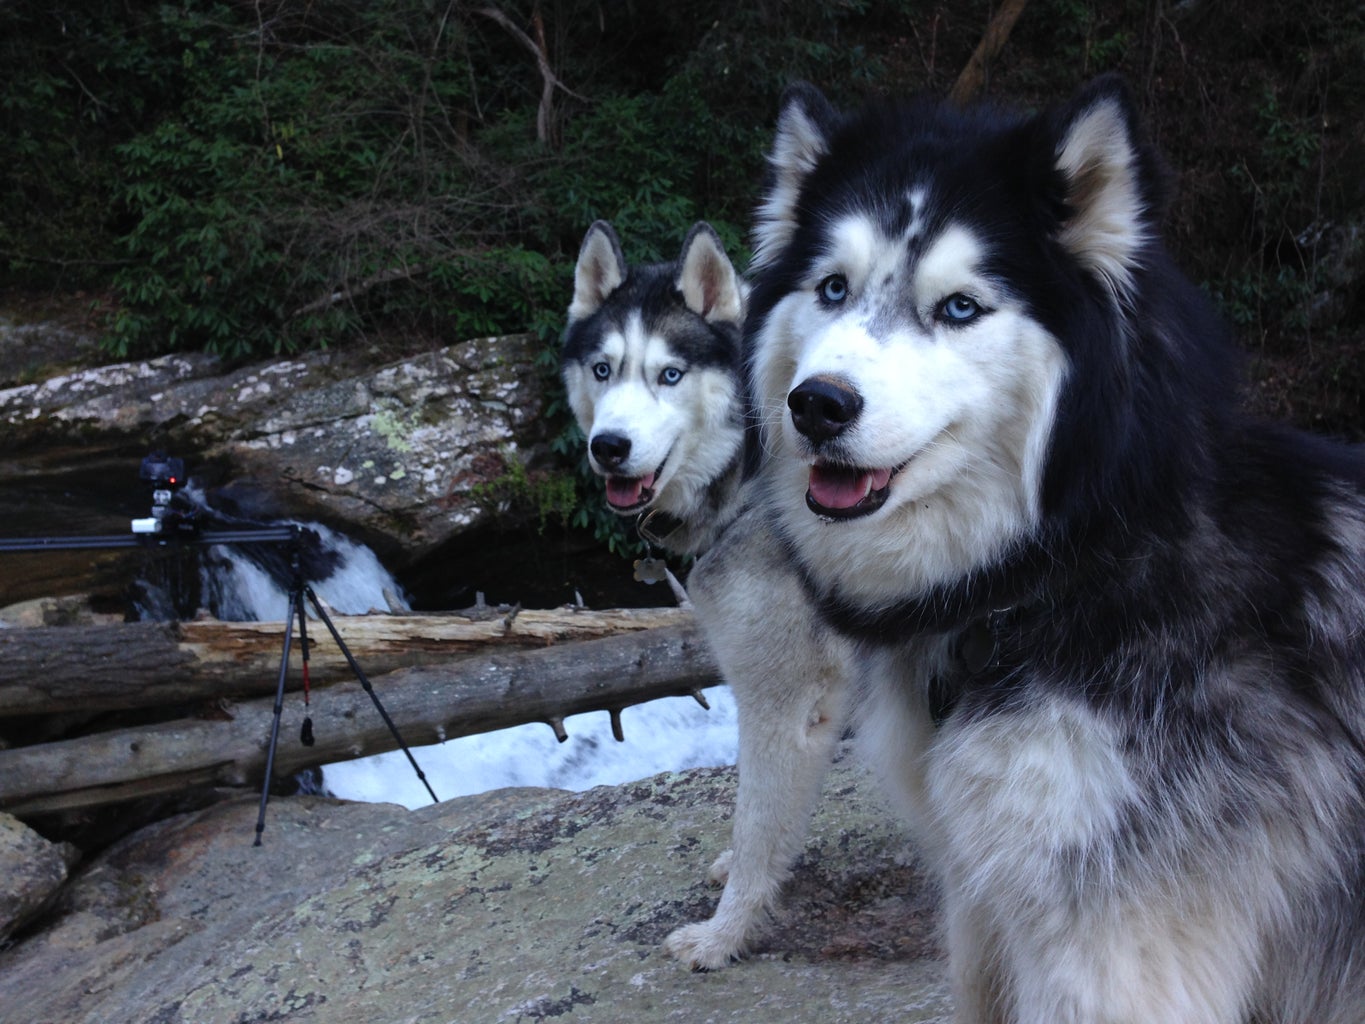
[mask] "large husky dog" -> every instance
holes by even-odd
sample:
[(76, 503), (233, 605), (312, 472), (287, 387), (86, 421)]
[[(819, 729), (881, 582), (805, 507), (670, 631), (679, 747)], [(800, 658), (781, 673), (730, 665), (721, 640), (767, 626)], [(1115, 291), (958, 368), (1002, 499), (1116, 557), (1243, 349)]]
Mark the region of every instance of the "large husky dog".
[(703, 221), (693, 225), (675, 262), (628, 267), (617, 236), (609, 224), (598, 220), (586, 232), (576, 267), (574, 293), (563, 342), (561, 368), (570, 405), (588, 441), (589, 464), (605, 481), (607, 503), (617, 515), (638, 517), (643, 534), (677, 553), (695, 553), (706, 548), (735, 512), (745, 423), (740, 349), (745, 300), (741, 284), (716, 232)]
[[(741, 703), (741, 776), (729, 881), (715, 919), (674, 932), (668, 948), (695, 966), (718, 967), (752, 938), (805, 827), (832, 736), (846, 719), (898, 799), (942, 888), (950, 965), (961, 1022), (1074, 1023), (1357, 1024), (1365, 1019), (1365, 461), (1359, 452), (1247, 418), (1236, 405), (1235, 360), (1208, 303), (1175, 267), (1159, 241), (1162, 174), (1120, 81), (1104, 77), (1058, 108), (1028, 118), (989, 110), (886, 103), (843, 117), (809, 86), (784, 98), (756, 229), (756, 263), (745, 337), (768, 461), (759, 482), (765, 503), (743, 517), (693, 574), (692, 594)], [(852, 651), (851, 685), (823, 659), (809, 675), (754, 672), (754, 620), (731, 627), (735, 606), (760, 594), (793, 594), (791, 620), (807, 623), (811, 606)], [(768, 634), (785, 612), (768, 602)]]

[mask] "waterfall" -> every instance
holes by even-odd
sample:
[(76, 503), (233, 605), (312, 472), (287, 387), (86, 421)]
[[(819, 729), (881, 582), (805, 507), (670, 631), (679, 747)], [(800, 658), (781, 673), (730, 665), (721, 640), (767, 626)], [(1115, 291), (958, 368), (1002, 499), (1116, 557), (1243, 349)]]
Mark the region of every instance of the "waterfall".
[[(409, 609), (409, 604), (398, 583), (382, 565), (372, 550), (320, 524), (298, 523), (307, 533), (315, 535), (318, 549), (324, 554), (329, 573), (324, 576), (309, 575), (309, 584), (325, 605), (341, 614), (361, 614), (379, 610), (402, 611)], [(234, 557), (230, 546), (213, 546), (201, 567), (201, 584), (208, 603), (218, 618), (230, 621), (251, 621), (283, 619), (287, 605), (287, 593), (270, 569), (251, 559)]]

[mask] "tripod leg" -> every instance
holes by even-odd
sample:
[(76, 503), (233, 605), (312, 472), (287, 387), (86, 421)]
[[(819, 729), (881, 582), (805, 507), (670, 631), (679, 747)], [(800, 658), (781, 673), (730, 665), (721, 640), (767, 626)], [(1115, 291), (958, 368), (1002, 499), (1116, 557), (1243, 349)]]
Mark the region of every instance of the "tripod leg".
[(372, 685), (358, 664), (311, 587), (305, 587), (307, 596), (318, 615), (327, 627), (334, 641), (344, 656), (350, 668), (372, 701), (378, 712), (410, 763), (434, 803), (439, 800), (402, 737), (396, 725), (386, 711)]
[(302, 592), (296, 589), (290, 592), (289, 605), (285, 627), (272, 724), (267, 753), (267, 759), (253, 846), (261, 846), (267, 805), (284, 699), (285, 685), (291, 648), (294, 617), (297, 612), (301, 618), (304, 610)]
[(300, 732), (300, 742), (307, 747), (314, 746), (315, 740), (311, 716), (310, 701), (311, 684), (310, 677), (310, 647), (308, 639), (306, 610), (300, 593), (298, 600), (299, 644), (301, 657), (304, 706), (305, 713)]

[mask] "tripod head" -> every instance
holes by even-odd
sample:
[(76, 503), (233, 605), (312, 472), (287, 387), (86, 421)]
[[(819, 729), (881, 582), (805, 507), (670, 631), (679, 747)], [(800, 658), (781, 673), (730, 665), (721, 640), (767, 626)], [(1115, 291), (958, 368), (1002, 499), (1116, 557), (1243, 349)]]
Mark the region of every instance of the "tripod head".
[(193, 528), (192, 517), (171, 507), (177, 489), (183, 486), (186, 480), (183, 459), (167, 455), (164, 451), (155, 451), (142, 459), (139, 475), (140, 479), (149, 482), (152, 487), (152, 505), (150, 517), (131, 520), (131, 529), (134, 534), (155, 534), (169, 532), (181, 526)]

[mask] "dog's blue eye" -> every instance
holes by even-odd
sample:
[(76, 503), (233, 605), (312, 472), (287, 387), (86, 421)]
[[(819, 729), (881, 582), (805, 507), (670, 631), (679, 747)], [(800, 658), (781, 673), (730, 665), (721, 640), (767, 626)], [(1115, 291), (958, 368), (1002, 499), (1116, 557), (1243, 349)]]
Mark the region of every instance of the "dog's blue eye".
[(604, 362), (599, 362), (592, 367), (593, 374), (598, 381), (606, 381), (611, 375), (611, 369), (608, 363)]
[(938, 318), (945, 322), (960, 325), (971, 321), (981, 314), (982, 308), (976, 301), (965, 295), (958, 293), (950, 296), (940, 304), (938, 311)]
[(848, 286), (846, 278), (840, 274), (833, 274), (822, 280), (817, 287), (818, 296), (825, 304), (836, 305), (842, 303), (848, 296)]
[(659, 383), (663, 385), (672, 386), (676, 385), (680, 382), (684, 375), (684, 371), (675, 367), (666, 367), (661, 373), (659, 377)]

